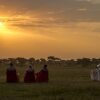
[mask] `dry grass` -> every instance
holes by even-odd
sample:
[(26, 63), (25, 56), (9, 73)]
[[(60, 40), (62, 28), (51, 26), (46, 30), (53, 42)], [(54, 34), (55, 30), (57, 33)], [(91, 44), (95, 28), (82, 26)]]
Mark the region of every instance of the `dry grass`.
[[(99, 82), (95, 82), (91, 81), (89, 76), (90, 68), (84, 68), (80, 66), (67, 67), (59, 66), (49, 66), (49, 71), (50, 79), (49, 83), (37, 84), (38, 83), (32, 84), (27, 84), (23, 83), (23, 77), (25, 69), (24, 67), (20, 68), (20, 67), (17, 68), (18, 72), (19, 70), (21, 83), (15, 84), (9, 84), (5, 83), (5, 77), (6, 67), (2, 66), (4, 67), (0, 67), (0, 100), (99, 100), (100, 98), (100, 84)], [(37, 71), (41, 68), (39, 67), (35, 67), (36, 71)]]

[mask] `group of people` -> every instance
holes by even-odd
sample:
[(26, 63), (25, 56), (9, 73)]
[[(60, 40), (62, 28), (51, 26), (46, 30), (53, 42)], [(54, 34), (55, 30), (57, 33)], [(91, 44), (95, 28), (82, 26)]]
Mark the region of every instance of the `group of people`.
[(92, 69), (90, 74), (91, 80), (96, 81), (100, 81), (100, 64), (98, 64), (95, 69)]
[[(33, 83), (37, 82), (40, 83), (44, 82), (48, 82), (49, 79), (48, 76), (49, 78), (48, 73), (47, 65), (44, 65), (43, 67), (39, 72), (35, 73), (33, 67), (30, 65), (26, 71), (24, 77), (23, 81), (24, 79), (24, 83)], [(19, 81), (19, 75), (17, 73), (16, 69), (13, 64), (14, 63), (10, 63), (10, 65), (7, 69), (6, 74), (6, 79), (7, 83), (18, 83)]]

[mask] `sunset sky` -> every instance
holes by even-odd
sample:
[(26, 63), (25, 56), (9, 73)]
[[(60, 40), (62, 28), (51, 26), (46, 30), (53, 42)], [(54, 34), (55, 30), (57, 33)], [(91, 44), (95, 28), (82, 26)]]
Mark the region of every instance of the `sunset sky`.
[(0, 58), (15, 57), (31, 57), (40, 58), (47, 57), (51, 55), (52, 56), (60, 57), (66, 59), (73, 58), (92, 57), (90, 58), (96, 57), (96, 58), (100, 57), (100, 0), (0, 0)]

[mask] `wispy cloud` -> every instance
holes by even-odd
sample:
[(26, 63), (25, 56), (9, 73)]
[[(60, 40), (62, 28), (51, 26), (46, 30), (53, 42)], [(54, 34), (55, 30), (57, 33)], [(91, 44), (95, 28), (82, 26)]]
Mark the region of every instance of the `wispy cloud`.
[(8, 0), (1, 0), (0, 3), (1, 6), (1, 10), (8, 10), (4, 13), (6, 13), (12, 16), (15, 15), (20, 15), (25, 14), (23, 15), (27, 15), (31, 16), (30, 15), (34, 16), (34, 14), (37, 14), (39, 18), (44, 17), (45, 19), (49, 19), (49, 17), (58, 18), (62, 20), (66, 20), (65, 19), (69, 21), (100, 21), (100, 7), (99, 0), (23, 0), (25, 1), (21, 0), (10, 0), (8, 3)]

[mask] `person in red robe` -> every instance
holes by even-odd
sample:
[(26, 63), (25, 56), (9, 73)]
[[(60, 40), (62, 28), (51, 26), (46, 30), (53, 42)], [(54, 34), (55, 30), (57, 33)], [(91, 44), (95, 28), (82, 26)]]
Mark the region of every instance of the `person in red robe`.
[(13, 64), (14, 63), (10, 63), (10, 65), (7, 69), (6, 73), (7, 79), (6, 78), (7, 83), (15, 83), (19, 82), (19, 79), (15, 68)]
[(32, 66), (28, 66), (30, 67), (26, 70), (24, 78), (24, 82), (27, 83), (34, 83), (35, 82), (35, 78), (34, 69), (33, 70)]
[(36, 81), (40, 83), (44, 82), (48, 82), (49, 78), (48, 73), (47, 65), (44, 65), (43, 69), (41, 71), (37, 73), (36, 74)]

